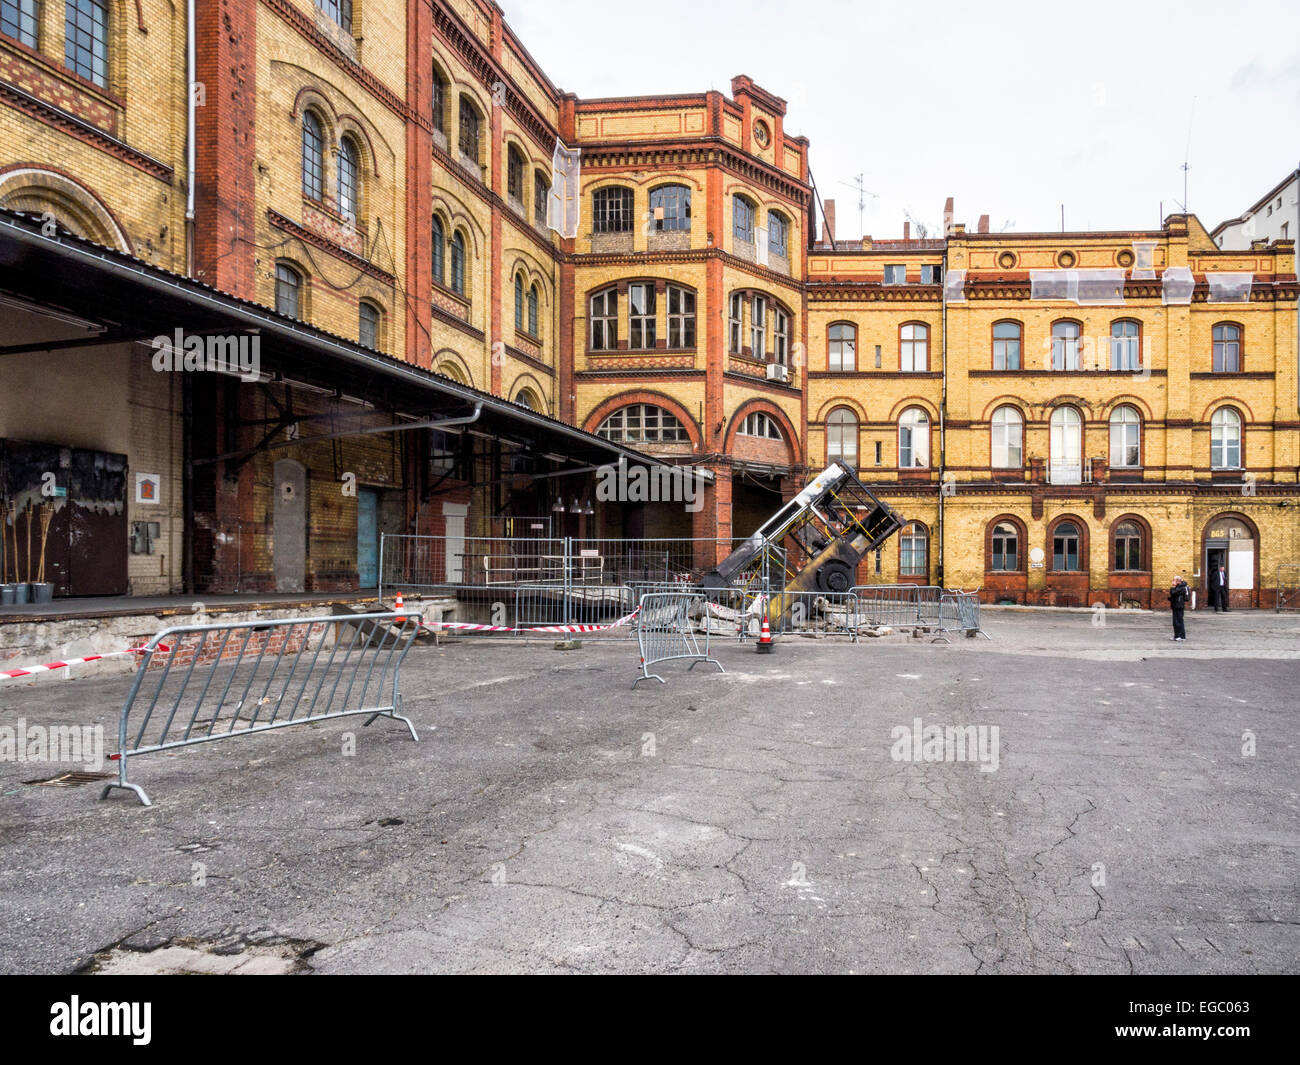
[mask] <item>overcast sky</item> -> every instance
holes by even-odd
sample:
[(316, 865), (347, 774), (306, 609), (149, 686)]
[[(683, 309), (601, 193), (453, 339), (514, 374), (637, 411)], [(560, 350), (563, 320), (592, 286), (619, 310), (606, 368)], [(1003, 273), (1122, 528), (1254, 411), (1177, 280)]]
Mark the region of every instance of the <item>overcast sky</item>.
[[(584, 97), (723, 90), (739, 72), (788, 101), (786, 131), (810, 138), (812, 173), (822, 197), (837, 200), (837, 238), (900, 236), (906, 211), (936, 234), (946, 196), (955, 197), (955, 219), (973, 229), (980, 213), (990, 214), (992, 230), (1060, 230), (1063, 202), (1067, 229), (1154, 228), (1184, 200), (1182, 165), (1190, 143), (1187, 204), (1208, 228), (1245, 210), (1300, 163), (1300, 7), (1294, 0), (1016, 1), (983, 4), (928, 0), (864, 4), (841, 0), (690, 0), (501, 0), (507, 20), (556, 85)], [(854, 178), (862, 173), (866, 190), (865, 226), (860, 226)]]

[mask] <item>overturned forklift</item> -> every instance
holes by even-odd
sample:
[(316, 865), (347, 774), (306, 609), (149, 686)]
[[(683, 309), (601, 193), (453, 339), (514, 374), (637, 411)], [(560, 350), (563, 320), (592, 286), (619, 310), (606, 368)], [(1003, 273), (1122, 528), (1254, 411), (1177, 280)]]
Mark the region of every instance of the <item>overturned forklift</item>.
[(858, 564), (906, 523), (901, 515), (875, 496), (849, 468), (833, 462), (713, 570), (700, 579), (700, 590), (708, 591), (742, 587), (765, 596), (765, 612), (774, 627), (784, 628), (795, 603), (808, 598), (811, 593), (839, 596), (853, 589)]

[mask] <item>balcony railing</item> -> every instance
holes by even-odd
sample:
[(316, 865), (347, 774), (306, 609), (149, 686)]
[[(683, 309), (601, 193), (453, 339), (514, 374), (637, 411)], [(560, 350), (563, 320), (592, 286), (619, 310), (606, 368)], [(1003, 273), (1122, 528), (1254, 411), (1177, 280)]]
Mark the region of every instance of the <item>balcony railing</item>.
[(1048, 472), (1048, 483), (1055, 485), (1070, 485), (1086, 483), (1092, 483), (1091, 465), (1081, 460), (1057, 460), (1049, 463)]

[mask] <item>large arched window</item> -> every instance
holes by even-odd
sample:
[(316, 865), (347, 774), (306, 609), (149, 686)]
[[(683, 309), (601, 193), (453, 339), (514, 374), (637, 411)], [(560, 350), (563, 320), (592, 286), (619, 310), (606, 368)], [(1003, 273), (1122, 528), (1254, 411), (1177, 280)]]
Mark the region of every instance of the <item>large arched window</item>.
[(360, 345), (367, 348), (376, 350), (380, 349), (380, 336), (381, 314), (378, 308), (369, 302), (364, 301), (359, 304), (359, 325), (358, 332)]
[(526, 387), (518, 392), (515, 397), (514, 402), (518, 405), (533, 411), (541, 411), (541, 405), (534, 392), (530, 389)]
[(927, 468), (930, 463), (930, 423), (928, 415), (922, 408), (911, 407), (904, 411), (899, 420), (898, 465), (900, 469), (913, 468)]
[(993, 360), (992, 369), (997, 370), (1020, 370), (1022, 366), (1021, 361), (1022, 327), (1017, 321), (1002, 321), (994, 324), (992, 336), (993, 350)]
[(856, 371), (856, 327), (848, 323), (838, 323), (830, 326), (828, 332), (828, 370), (833, 371)]
[(1214, 372), (1239, 372), (1241, 368), (1241, 327), (1232, 323), (1218, 323), (1212, 329), (1213, 345), (1213, 357), (1212, 368)]
[(439, 284), (445, 284), (445, 227), (440, 217), (435, 213), (432, 222), (432, 247), (431, 262), (433, 278)]
[(1110, 438), (1110, 466), (1118, 468), (1141, 467), (1141, 420), (1138, 411), (1130, 405), (1123, 405), (1113, 410), (1109, 418)]
[(453, 292), (464, 297), (466, 290), (466, 249), (464, 237), (461, 231), (457, 230), (454, 234), (451, 241), (450, 262), (450, 286)]
[(900, 327), (900, 370), (907, 372), (926, 372), (928, 368), (928, 339), (929, 331), (926, 325), (918, 323), (909, 323)]
[(338, 189), (338, 211), (348, 221), (355, 222), (357, 218), (360, 193), (360, 175), (359, 154), (355, 144), (351, 137), (345, 137), (341, 139), (338, 157), (337, 185)]
[(525, 312), (524, 308), (525, 300), (523, 274), (517, 273), (514, 280), (514, 326), (517, 331), (523, 331), (525, 323)]
[(1056, 572), (1074, 572), (1080, 570), (1081, 547), (1082, 538), (1079, 526), (1072, 519), (1058, 523), (1053, 529), (1051, 538), (1052, 558), (1052, 570)]
[(592, 295), (590, 302), (590, 316), (591, 330), (590, 345), (592, 351), (609, 351), (616, 350), (618, 346), (618, 331), (617, 327), (618, 303), (617, 289), (612, 287)]
[(736, 193), (732, 198), (733, 216), (733, 235), (736, 240), (750, 243), (754, 242), (755, 205), (746, 197)]
[(481, 118), (478, 109), (468, 96), (462, 95), (459, 102), (459, 124), (458, 145), (460, 153), (472, 162), (478, 165), (480, 158)]
[(899, 532), (899, 576), (925, 577), (928, 573), (928, 533), (925, 525), (919, 522), (911, 522)]
[(1135, 521), (1123, 521), (1116, 525), (1112, 534), (1113, 546), (1113, 570), (1118, 571), (1144, 571), (1144, 539), (1142, 527)]
[(432, 72), (432, 104), (434, 129), (445, 135), (447, 131), (447, 114), (449, 81), (436, 65)]
[(1110, 369), (1116, 371), (1136, 371), (1141, 368), (1140, 355), (1140, 333), (1139, 324), (1132, 320), (1120, 320), (1112, 323), (1110, 341)]
[(775, 420), (769, 414), (756, 410), (745, 417), (738, 431), (740, 435), (780, 440), (784, 439)]
[(630, 232), (632, 227), (633, 203), (633, 191), (628, 187), (607, 187), (595, 190), (592, 197), (593, 211), (593, 232), (598, 233)]
[(994, 411), (991, 424), (991, 466), (996, 469), (1019, 469), (1023, 467), (1023, 417), (1018, 408), (1011, 406), (1001, 406)]
[(508, 195), (522, 206), (524, 198), (525, 159), (517, 147), (512, 144), (508, 146), (507, 157), (507, 187)]
[(633, 404), (616, 410), (603, 420), (597, 430), (597, 435), (613, 441), (628, 443), (666, 443), (689, 442), (689, 436), (684, 426), (676, 416), (664, 408), (649, 404)]
[(527, 299), (528, 323), (528, 333), (535, 338), (539, 337), (539, 291), (537, 285), (533, 284), (529, 290)]
[(1078, 322), (1064, 320), (1052, 324), (1052, 369), (1058, 371), (1076, 371), (1080, 369), (1080, 342), (1081, 328)]
[(551, 183), (550, 177), (543, 171), (539, 169), (534, 172), (534, 224), (539, 227), (546, 227), (548, 220), (548, 211)]
[(1057, 407), (1051, 414), (1050, 428), (1049, 482), (1053, 484), (1079, 484), (1082, 480), (1082, 420), (1078, 410), (1073, 407)]
[(303, 279), (302, 274), (292, 265), (281, 262), (276, 265), (275, 309), (277, 313), (297, 319), (302, 319), (303, 303), (302, 297)]
[(304, 195), (319, 202), (324, 199), (324, 166), (323, 155), (324, 139), (321, 124), (314, 112), (309, 110), (304, 112), (302, 126), (302, 186)]
[(840, 407), (832, 411), (828, 416), (826, 422), (827, 448), (827, 462), (842, 462), (856, 469), (858, 458), (858, 438), (859, 424), (856, 415), (848, 408)]
[(1240, 415), (1231, 408), (1224, 407), (1215, 411), (1211, 420), (1211, 467), (1215, 469), (1241, 469), (1242, 459), (1242, 423)]
[(651, 190), (649, 197), (650, 215), (654, 231), (676, 231), (689, 230), (691, 223), (691, 190), (685, 186), (679, 185), (664, 185)]
[(1019, 528), (1008, 520), (996, 524), (992, 530), (990, 545), (990, 569), (996, 572), (1018, 572), (1021, 568), (1021, 558)]

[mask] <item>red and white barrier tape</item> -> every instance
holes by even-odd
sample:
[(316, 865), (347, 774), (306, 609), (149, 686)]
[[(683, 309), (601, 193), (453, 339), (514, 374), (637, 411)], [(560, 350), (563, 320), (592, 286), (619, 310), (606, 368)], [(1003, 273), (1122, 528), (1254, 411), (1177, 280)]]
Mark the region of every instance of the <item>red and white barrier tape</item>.
[[(112, 652), (101, 655), (94, 655), (19, 669), (0, 671), (0, 679), (9, 679), (34, 675), (59, 669), (105, 659), (134, 654), (141, 654), (145, 652), (145, 647), (137, 647), (117, 652)], [(168, 652), (170, 647), (160, 644), (154, 650)]]
[(587, 633), (617, 628), (627, 625), (639, 612), (639, 605), (636, 610), (612, 623), (604, 625), (566, 625), (523, 628), (482, 624), (438, 621), (426, 623), (425, 627), (431, 629), (453, 629), (465, 631), (533, 633), (565, 634), (570, 633)]

